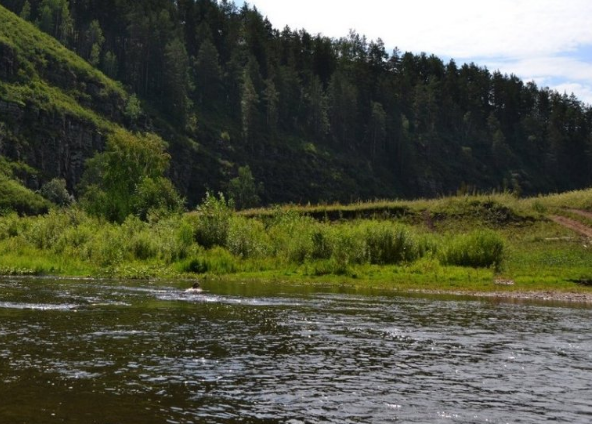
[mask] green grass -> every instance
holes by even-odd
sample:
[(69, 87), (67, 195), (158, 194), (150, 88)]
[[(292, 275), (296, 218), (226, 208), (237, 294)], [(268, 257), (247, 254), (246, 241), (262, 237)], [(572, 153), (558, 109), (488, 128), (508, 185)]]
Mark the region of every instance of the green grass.
[[(577, 285), (574, 281), (592, 278), (592, 243), (548, 220), (539, 212), (531, 212), (531, 201), (501, 196), (477, 196), (405, 203), (409, 210), (421, 211), (414, 226), (405, 218), (387, 219), (318, 220), (294, 209), (277, 209), (264, 214), (252, 215), (235, 213), (218, 199), (210, 199), (195, 213), (163, 217), (147, 222), (131, 217), (121, 224), (112, 224), (89, 216), (77, 209), (54, 210), (43, 216), (22, 218), (14, 214), (0, 217), (0, 272), (7, 274), (45, 274), (113, 276), (130, 278), (202, 276), (264, 281), (280, 284), (285, 281), (312, 284), (342, 284), (410, 291), (414, 290), (467, 292), (510, 291), (558, 291), (591, 292), (592, 288)], [(542, 200), (547, 208), (565, 207), (566, 203), (550, 197)], [(509, 286), (495, 285), (495, 279), (512, 279), (516, 284)], [(433, 222), (426, 223), (426, 212)], [(588, 190), (577, 198), (588, 196)]]
[(88, 83), (95, 83), (104, 90), (102, 94), (107, 98), (111, 93), (127, 99), (127, 94), (119, 84), (109, 79), (73, 52), (69, 50), (52, 37), (40, 31), (32, 24), (21, 19), (0, 5), (0, 20), (2, 24), (0, 28), (0, 43), (10, 46), (15, 51), (20, 62), (25, 62), (25, 71), (30, 76), (38, 72), (45, 72), (48, 66), (56, 67), (56, 71), (68, 69), (74, 72), (79, 80)]
[(51, 204), (39, 195), (28, 189), (19, 182), (0, 173), (0, 214), (4, 211), (15, 211), (21, 214), (38, 214), (47, 212)]

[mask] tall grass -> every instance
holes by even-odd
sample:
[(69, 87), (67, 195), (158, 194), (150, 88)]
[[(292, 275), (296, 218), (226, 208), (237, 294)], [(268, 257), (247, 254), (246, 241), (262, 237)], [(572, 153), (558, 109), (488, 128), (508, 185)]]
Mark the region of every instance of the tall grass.
[(504, 242), (500, 235), (491, 230), (476, 230), (470, 233), (458, 235), (450, 238), (440, 251), (440, 259), (443, 264), (452, 265), (474, 267), (494, 267), (498, 270), (501, 265), (504, 253)]
[(234, 213), (223, 197), (208, 196), (196, 213), (185, 215), (173, 214), (153, 217), (146, 222), (130, 215), (122, 224), (112, 223), (88, 215), (75, 207), (62, 210), (53, 210), (45, 216), (20, 218), (14, 214), (0, 218), (0, 251), (39, 252), (39, 256), (67, 258), (107, 272), (128, 272), (137, 276), (147, 275), (160, 267), (178, 272), (211, 273), (229, 273), (267, 269), (296, 269), (303, 266), (312, 274), (353, 274), (353, 269), (362, 266), (394, 266), (411, 264), (423, 258), (446, 265), (499, 268), (504, 258), (505, 244), (499, 233), (492, 230), (479, 230), (466, 234), (441, 235), (390, 220), (320, 221), (293, 211), (276, 211), (274, 215), (261, 220)]
[(406, 261), (412, 261), (418, 258), (420, 252), (416, 244), (415, 238), (408, 227), (401, 225), (395, 225), (385, 222), (371, 222), (365, 225), (365, 241), (368, 261), (373, 264), (394, 264)]

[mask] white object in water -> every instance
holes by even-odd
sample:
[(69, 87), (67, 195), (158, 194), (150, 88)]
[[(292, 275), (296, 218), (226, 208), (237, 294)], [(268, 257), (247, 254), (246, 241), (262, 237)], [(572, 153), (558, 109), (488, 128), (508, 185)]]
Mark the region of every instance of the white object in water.
[(200, 286), (198, 282), (195, 282), (192, 287), (185, 290), (186, 293), (200, 293), (203, 291)]

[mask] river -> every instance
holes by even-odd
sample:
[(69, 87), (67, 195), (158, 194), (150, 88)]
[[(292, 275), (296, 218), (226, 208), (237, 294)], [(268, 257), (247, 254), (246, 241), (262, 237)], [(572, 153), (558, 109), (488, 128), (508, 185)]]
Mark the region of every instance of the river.
[(209, 282), (201, 294), (184, 293), (179, 283), (5, 278), (0, 279), (0, 423), (495, 423), (592, 423), (592, 308), (555, 304), (511, 303), (481, 299), (412, 296), (386, 292), (362, 293), (343, 288)]

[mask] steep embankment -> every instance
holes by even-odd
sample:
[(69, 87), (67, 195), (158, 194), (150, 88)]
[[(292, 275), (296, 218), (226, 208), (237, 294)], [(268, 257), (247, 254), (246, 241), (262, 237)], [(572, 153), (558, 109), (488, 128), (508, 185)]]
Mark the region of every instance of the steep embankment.
[(104, 147), (105, 134), (117, 125), (124, 125), (126, 104), (129, 96), (122, 88), (49, 36), (40, 32), (37, 28), (0, 6), (0, 100), (0, 154), (13, 162), (23, 162), (37, 170), (20, 176), (24, 183), (34, 189), (52, 178), (59, 177), (66, 179), (69, 188), (73, 189), (82, 176), (85, 160)]

